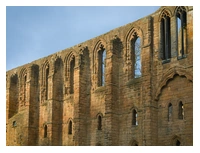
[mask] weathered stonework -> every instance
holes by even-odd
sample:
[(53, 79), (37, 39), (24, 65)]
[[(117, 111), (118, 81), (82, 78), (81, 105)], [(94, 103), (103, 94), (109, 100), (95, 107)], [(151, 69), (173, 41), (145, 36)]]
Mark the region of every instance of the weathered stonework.
[[(177, 7), (171, 6), (167, 7), (162, 7), (154, 13), (148, 16), (80, 44), (11, 70), (6, 72), (6, 142), (8, 146), (25, 145), (31, 146), (35, 145), (38, 146), (45, 145), (50, 146), (67, 145), (78, 146), (76, 145), (88, 146), (92, 145), (119, 146), (135, 145), (146, 146), (183, 145), (189, 146), (193, 145), (193, 7), (184, 7), (186, 11), (186, 49), (183, 57), (179, 59), (177, 51), (177, 38), (176, 13)], [(170, 24), (171, 58), (166, 62), (160, 56), (162, 52), (161, 20), (164, 10), (170, 18)], [(134, 65), (132, 62), (131, 48), (130, 41), (136, 36), (140, 38), (141, 52), (141, 77), (135, 78), (133, 74)], [(103, 48), (106, 50), (105, 69), (105, 85), (99, 87), (99, 50)], [(179, 118), (180, 102), (184, 105), (184, 118)], [(137, 111), (137, 124), (133, 123), (133, 110)], [(172, 114), (169, 110), (170, 103), (172, 106)]]

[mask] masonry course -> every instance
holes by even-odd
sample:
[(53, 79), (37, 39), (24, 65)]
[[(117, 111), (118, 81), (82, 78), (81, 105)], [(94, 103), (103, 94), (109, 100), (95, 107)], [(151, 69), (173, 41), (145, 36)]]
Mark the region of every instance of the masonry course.
[[(185, 9), (187, 19), (186, 21), (185, 40), (186, 38), (184, 56), (178, 58), (177, 47), (178, 37), (176, 33), (177, 29), (176, 14), (179, 7), (173, 6), (163, 6), (153, 13), (145, 17), (121, 27), (67, 49), (60, 51), (48, 56), (34, 61), (6, 72), (6, 146), (94, 146), (98, 145), (107, 146), (167, 146), (174, 145), (193, 146), (193, 7), (188, 6), (180, 7)], [(161, 17), (163, 12), (167, 12), (170, 18), (171, 46), (170, 45), (171, 56), (169, 60), (163, 60), (161, 57), (162, 51)], [(140, 37), (140, 46), (141, 76), (134, 78), (134, 67), (131, 42), (136, 38)], [(104, 69), (102, 69), (100, 52), (106, 50), (106, 57), (104, 63)], [(102, 86), (98, 83), (104, 83)], [(171, 110), (170, 103), (172, 106), (172, 113)]]

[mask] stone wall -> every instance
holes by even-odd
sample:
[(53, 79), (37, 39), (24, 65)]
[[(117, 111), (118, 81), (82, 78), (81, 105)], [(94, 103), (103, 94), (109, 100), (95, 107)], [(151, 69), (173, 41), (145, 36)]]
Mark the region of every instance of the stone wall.
[[(172, 145), (193, 145), (193, 33), (193, 7), (162, 7), (152, 14), (127, 25), (120, 27), (102, 35), (77, 45), (11, 70), (6, 72), (6, 114), (6, 141), (7, 145), (48, 145), (52, 146), (67, 145), (77, 145), (88, 146), (93, 145), (116, 146), (139, 145), (143, 146)], [(184, 56), (179, 57), (177, 50), (178, 43), (176, 16), (177, 10), (181, 8), (185, 10), (186, 14), (186, 38)], [(164, 13), (170, 17), (170, 51), (171, 55), (170, 59), (162, 60), (163, 49), (161, 25), (161, 21)], [(141, 76), (136, 77), (135, 72), (135, 57), (134, 42), (140, 37), (140, 46)], [(106, 52), (103, 77), (105, 81), (103, 85), (98, 84), (102, 79), (99, 72), (102, 70), (100, 50)], [(183, 105), (184, 114), (182, 119), (179, 118), (179, 107), (180, 101)], [(169, 104), (172, 104), (172, 112), (169, 120)]]

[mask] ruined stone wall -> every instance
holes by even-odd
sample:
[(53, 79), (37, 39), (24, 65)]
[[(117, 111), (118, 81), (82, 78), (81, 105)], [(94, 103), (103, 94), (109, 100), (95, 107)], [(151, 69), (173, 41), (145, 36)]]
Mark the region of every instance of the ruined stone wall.
[[(193, 145), (193, 133), (192, 129), (193, 121), (193, 18), (193, 7), (171, 7), (162, 7), (154, 13), (148, 16), (77, 45), (11, 70), (6, 73), (6, 138), (7, 145), (49, 145), (53, 146), (64, 145), (83, 145), (87, 146), (92, 145), (120, 146), (135, 145), (147, 146), (166, 145)], [(182, 57), (178, 57), (178, 41), (176, 17), (176, 13), (180, 8), (186, 11), (186, 28), (184, 29), (186, 33), (185, 51)], [(170, 18), (170, 48), (171, 58), (163, 60), (163, 38), (161, 29), (161, 25), (163, 14)], [(140, 39), (140, 59), (141, 63), (140, 76), (136, 76), (135, 66), (136, 58), (136, 40)], [(182, 101), (184, 113), (183, 118), (179, 118), (179, 105)], [(169, 115), (169, 104), (171, 103), (173, 107), (170, 119), (168, 119)], [(105, 62), (104, 75), (100, 73), (102, 69), (102, 62)], [(105, 61), (101, 60), (101, 53), (105, 51)]]

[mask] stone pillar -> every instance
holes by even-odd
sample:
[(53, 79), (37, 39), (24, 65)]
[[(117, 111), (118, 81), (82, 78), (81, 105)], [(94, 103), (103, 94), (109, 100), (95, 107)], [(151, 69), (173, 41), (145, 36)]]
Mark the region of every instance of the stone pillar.
[(144, 36), (144, 42), (142, 50), (142, 75), (142, 96), (143, 116), (143, 140), (142, 145), (147, 146), (156, 145), (157, 141), (157, 103), (153, 100), (152, 91), (152, 75), (153, 77), (152, 70), (153, 68), (152, 63), (153, 51), (152, 47), (153, 47), (152, 41), (153, 41), (152, 33), (153, 29), (152, 24), (152, 18), (150, 17), (148, 17), (146, 23), (147, 21), (147, 35)]
[(106, 57), (105, 84), (105, 127), (104, 134), (105, 144), (103, 145), (111, 146), (118, 145), (119, 141), (118, 135), (119, 131), (118, 118), (117, 112), (119, 96), (119, 67), (117, 50), (114, 51), (113, 42), (114, 41), (110, 41), (109, 45), (106, 48)]

